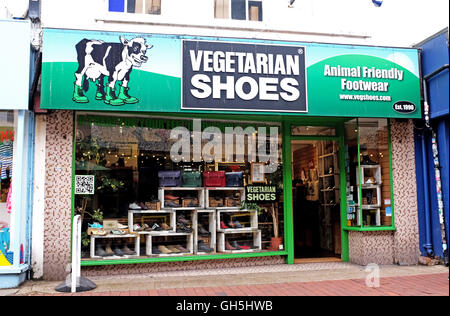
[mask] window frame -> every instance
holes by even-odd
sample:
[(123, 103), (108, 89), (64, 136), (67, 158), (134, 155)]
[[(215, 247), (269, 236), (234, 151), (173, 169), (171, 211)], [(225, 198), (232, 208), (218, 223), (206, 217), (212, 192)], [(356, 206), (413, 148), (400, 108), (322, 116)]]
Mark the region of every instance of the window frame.
[[(215, 16), (216, 0), (214, 2), (214, 17), (215, 19), (228, 20), (246, 21), (257, 22), (262, 22), (263, 20), (263, 0), (244, 0), (245, 2), (245, 19), (233, 19), (232, 16), (232, 0), (227, 0), (229, 1), (228, 12), (228, 18), (220, 18)], [(261, 20), (250, 20), (249, 17), (250, 17), (249, 12), (249, 6), (250, 2), (259, 2), (261, 7), (261, 11), (259, 15), (261, 16)]]
[(109, 13), (118, 13), (127, 14), (150, 15), (161, 15), (162, 13), (162, 1), (164, 0), (160, 0), (160, 8), (159, 13), (146, 13), (146, 0), (143, 0), (143, 12), (128, 12), (128, 1), (130, 0), (122, 0), (123, 2), (123, 11), (111, 11), (110, 8), (110, 0), (106, 1), (108, 2), (105, 2), (106, 7), (106, 11)]

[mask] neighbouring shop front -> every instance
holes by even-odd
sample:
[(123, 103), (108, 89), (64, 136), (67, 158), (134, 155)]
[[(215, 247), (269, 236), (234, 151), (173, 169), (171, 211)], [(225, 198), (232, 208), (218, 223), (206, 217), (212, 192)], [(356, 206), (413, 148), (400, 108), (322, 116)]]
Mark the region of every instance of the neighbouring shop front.
[[(220, 259), (259, 260), (278, 258), (288, 263), (307, 258), (332, 258), (337, 260), (359, 262), (377, 258), (367, 253), (374, 250), (367, 244), (378, 238), (387, 240), (387, 244), (377, 245), (382, 260), (388, 260), (395, 247), (397, 194), (403, 189), (392, 181), (395, 170), (407, 173), (415, 161), (400, 161), (412, 136), (408, 119), (421, 117), (418, 50), (412, 49), (320, 44), (146, 34), (137, 34), (45, 29), (44, 38), (41, 108), (52, 109), (47, 122), (47, 135), (56, 141), (48, 142), (45, 148), (61, 159), (61, 165), (48, 157), (46, 185), (55, 190), (62, 188), (66, 195), (55, 203), (65, 210), (50, 220), (56, 226), (59, 218), (66, 220), (81, 214), (83, 226), (83, 267), (129, 264), (131, 270), (167, 262), (182, 265), (190, 261), (213, 262)], [(64, 241), (58, 247), (70, 252), (70, 226), (65, 235), (57, 237)], [(58, 173), (54, 166), (61, 166), (62, 173)], [(45, 251), (54, 251), (44, 244)], [(47, 240), (49, 246), (57, 241)], [(407, 221), (403, 225), (415, 225)]]
[[(30, 70), (30, 22), (23, 21), (0, 20), (0, 36), (12, 46), (14, 50), (3, 50), (0, 65), (3, 74), (9, 74), (0, 77), (0, 84), (3, 93), (0, 102), (0, 288), (10, 288), (18, 286), (24, 280), (30, 264), (30, 238), (31, 198), (33, 139), (34, 115), (28, 109), (28, 102)], [(11, 63), (11, 60), (20, 60), (20, 63)]]

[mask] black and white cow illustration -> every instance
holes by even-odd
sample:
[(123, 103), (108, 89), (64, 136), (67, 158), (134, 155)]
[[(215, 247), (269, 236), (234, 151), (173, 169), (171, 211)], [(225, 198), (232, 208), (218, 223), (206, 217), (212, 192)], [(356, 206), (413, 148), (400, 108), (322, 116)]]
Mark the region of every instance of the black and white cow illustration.
[[(89, 89), (89, 81), (97, 82), (97, 87), (96, 100), (104, 100), (105, 103), (117, 106), (125, 104), (131, 104), (139, 102), (137, 98), (129, 96), (128, 92), (129, 88), (128, 85), (133, 67), (139, 67), (144, 63), (148, 61), (146, 54), (147, 50), (152, 48), (154, 45), (147, 45), (145, 38), (139, 37), (128, 40), (120, 35), (120, 43), (108, 43), (98, 40), (83, 39), (76, 45), (78, 64), (78, 68), (75, 74), (76, 79), (74, 90), (73, 101), (80, 103), (86, 103), (90, 100), (83, 94)], [(115, 86), (117, 81), (121, 82), (118, 96), (115, 92)], [(105, 90), (104, 83), (105, 76), (109, 79)]]

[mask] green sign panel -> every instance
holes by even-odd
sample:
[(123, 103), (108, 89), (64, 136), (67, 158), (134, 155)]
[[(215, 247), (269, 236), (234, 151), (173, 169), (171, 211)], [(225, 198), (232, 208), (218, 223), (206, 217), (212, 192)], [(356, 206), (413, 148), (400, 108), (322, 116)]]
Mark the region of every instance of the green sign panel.
[(54, 109), (141, 112), (190, 113), (250, 113), (307, 116), (420, 118), (421, 113), (418, 53), (417, 49), (339, 45), (235, 39), (146, 34), (44, 29), (41, 108)]

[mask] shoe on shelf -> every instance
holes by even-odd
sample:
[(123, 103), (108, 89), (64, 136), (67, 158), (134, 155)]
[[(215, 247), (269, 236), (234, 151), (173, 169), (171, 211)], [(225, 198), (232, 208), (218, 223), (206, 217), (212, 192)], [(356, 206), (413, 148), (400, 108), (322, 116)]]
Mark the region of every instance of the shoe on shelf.
[(135, 202), (132, 202), (134, 203), (129, 204), (129, 209), (134, 210), (139, 210), (143, 209)]
[(225, 249), (228, 250), (236, 250), (236, 248), (231, 245), (227, 240), (225, 244)]
[(228, 227), (222, 220), (220, 223), (220, 228), (223, 229), (228, 229), (231, 227)]
[(198, 229), (198, 233), (201, 235), (205, 236), (209, 235), (210, 232), (206, 230), (201, 226), (199, 225)]
[(240, 248), (243, 250), (247, 250), (251, 249), (251, 247), (247, 245), (240, 245)]
[(161, 254), (161, 252), (157, 247), (153, 246), (152, 249), (152, 254)]
[(232, 222), (233, 226), (232, 224), (233, 228), (243, 228), (243, 226), (237, 221)]
[(172, 230), (172, 227), (165, 223), (162, 223), (161, 226), (163, 230), (168, 230), (168, 231)]
[(241, 250), (242, 248), (238, 245), (236, 241), (233, 241), (230, 243), (232, 247), (233, 247), (237, 250)]
[(108, 256), (108, 255), (101, 245), (97, 243), (95, 252), (96, 256), (98, 256), (103, 257)]
[(133, 227), (133, 231), (138, 232), (143, 230), (144, 228), (142, 227), (138, 224), (134, 224)]
[(179, 197), (169, 194), (165, 194), (165, 200), (179, 200)]
[(173, 245), (167, 245), (166, 248), (168, 249), (173, 253), (180, 253), (181, 251)]
[(163, 245), (160, 245), (157, 247), (159, 251), (163, 254), (170, 254), (171, 252), (168, 248)]
[(114, 255), (119, 256), (124, 256), (124, 254), (121, 249), (117, 246), (115, 246), (113, 250), (114, 254)]
[(192, 232), (192, 228), (188, 227), (185, 225), (181, 223), (177, 223), (176, 232), (181, 233), (190, 233)]
[(213, 252), (214, 250), (214, 249), (205, 244), (202, 240), (199, 240), (198, 243), (198, 251), (205, 252)]
[(188, 251), (188, 250), (180, 245), (175, 245), (175, 246), (179, 251), (183, 253), (187, 253)]
[(163, 229), (161, 226), (156, 223), (155, 222), (151, 228), (153, 231), (162, 231)]
[(126, 255), (131, 255), (129, 256), (136, 255), (136, 252), (131, 250), (125, 243), (121, 249), (122, 252)]
[(94, 236), (105, 236), (109, 233), (106, 230), (102, 229), (95, 229), (91, 231), (91, 234)]
[(113, 256), (114, 254), (113, 250), (111, 249), (111, 245), (109, 244), (107, 244), (105, 248), (106, 256)]
[(177, 216), (177, 222), (187, 225), (191, 224), (192, 223), (183, 216), (184, 215), (181, 215)]
[(124, 225), (120, 223), (118, 223), (117, 226), (118, 229), (126, 229), (129, 227), (126, 225)]
[(149, 232), (147, 231), (152, 231), (153, 230), (152, 227), (148, 226), (150, 225), (144, 224), (143, 226), (143, 230)]
[(92, 223), (94, 224), (90, 224), (89, 222), (88, 226), (89, 228), (102, 229), (103, 227), (100, 223), (96, 222)]
[(180, 207), (180, 205), (171, 201), (167, 201), (163, 204), (167, 207), (178, 208)]
[(126, 231), (122, 229), (114, 229), (116, 230), (112, 230), (111, 233), (111, 234), (116, 235), (126, 235)]
[(138, 206), (140, 206), (142, 210), (148, 210), (148, 208), (145, 204), (141, 202), (142, 203), (138, 203)]

